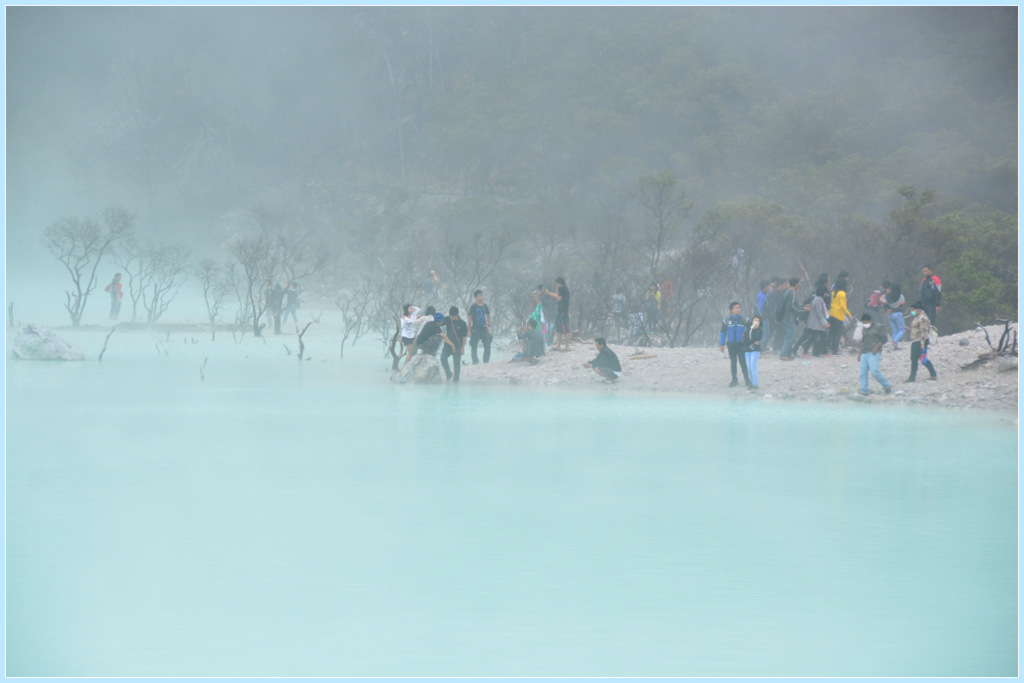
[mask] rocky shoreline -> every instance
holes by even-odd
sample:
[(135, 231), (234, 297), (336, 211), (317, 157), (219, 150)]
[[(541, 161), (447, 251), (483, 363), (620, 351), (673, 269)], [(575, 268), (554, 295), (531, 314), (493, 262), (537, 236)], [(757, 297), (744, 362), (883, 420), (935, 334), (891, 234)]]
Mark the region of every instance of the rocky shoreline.
[[(700, 348), (640, 348), (641, 354), (652, 354), (652, 358), (632, 359), (633, 346), (610, 344), (623, 366), (622, 379), (610, 384), (581, 365), (596, 355), (592, 341), (576, 340), (569, 352), (550, 352), (535, 365), (507, 362), (518, 346), (512, 345), (493, 354), (491, 363), (472, 365), (467, 347), (461, 381), (465, 384), (502, 384), (590, 388), (594, 390), (664, 392), (704, 395), (741, 395), (753, 400), (779, 400), (874, 403), (888, 405), (931, 406), (955, 409), (1017, 412), (1019, 387), (1016, 355), (994, 358), (969, 369), (963, 368), (991, 350), (980, 329), (942, 337), (928, 351), (939, 376), (937, 381), (928, 380), (928, 371), (920, 367), (915, 383), (904, 383), (910, 374), (909, 343), (901, 344), (899, 350), (885, 349), (880, 369), (892, 384), (893, 392), (887, 396), (872, 378), (869, 397), (859, 395), (859, 366), (855, 349), (840, 349), (840, 355), (816, 358), (800, 357), (788, 362), (763, 353), (759, 365), (759, 391), (748, 391), (741, 385), (730, 388), (729, 358), (715, 346)], [(993, 344), (997, 343), (1003, 327), (986, 327)]]

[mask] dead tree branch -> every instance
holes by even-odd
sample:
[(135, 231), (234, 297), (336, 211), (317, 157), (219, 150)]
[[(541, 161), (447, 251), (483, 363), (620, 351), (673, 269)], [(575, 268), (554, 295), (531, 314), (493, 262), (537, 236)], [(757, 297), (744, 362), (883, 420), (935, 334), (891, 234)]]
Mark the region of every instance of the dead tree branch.
[(102, 362), (103, 356), (107, 348), (107, 345), (111, 336), (116, 330), (116, 326), (115, 325), (107, 335), (105, 339), (103, 347), (98, 357), (98, 362)]

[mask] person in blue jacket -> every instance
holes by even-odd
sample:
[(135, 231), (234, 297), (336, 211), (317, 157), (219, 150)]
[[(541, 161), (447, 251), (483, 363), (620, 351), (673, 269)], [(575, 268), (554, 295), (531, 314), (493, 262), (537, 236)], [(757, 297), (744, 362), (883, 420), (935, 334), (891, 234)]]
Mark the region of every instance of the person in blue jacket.
[(744, 331), (748, 322), (740, 313), (740, 304), (734, 301), (730, 303), (730, 314), (724, 319), (721, 327), (719, 345), (722, 352), (728, 347), (732, 380), (728, 387), (734, 387), (738, 386), (737, 369), (738, 363), (745, 378), (745, 386), (748, 388), (752, 387), (745, 358)]

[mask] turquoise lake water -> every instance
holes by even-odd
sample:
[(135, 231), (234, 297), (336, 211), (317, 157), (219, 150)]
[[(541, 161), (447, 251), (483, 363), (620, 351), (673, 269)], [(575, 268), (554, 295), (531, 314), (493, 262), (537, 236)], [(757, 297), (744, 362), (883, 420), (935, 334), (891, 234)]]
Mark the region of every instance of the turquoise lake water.
[(815, 405), (631, 395), (621, 391), (542, 391), (523, 388), (393, 386), (380, 360), (299, 363), (261, 358), (211, 361), (201, 382), (195, 360), (114, 358), (103, 363), (7, 363), (7, 675), (18, 676), (1011, 676), (1017, 675), (1017, 430), (1011, 415), (885, 409), (866, 405)]

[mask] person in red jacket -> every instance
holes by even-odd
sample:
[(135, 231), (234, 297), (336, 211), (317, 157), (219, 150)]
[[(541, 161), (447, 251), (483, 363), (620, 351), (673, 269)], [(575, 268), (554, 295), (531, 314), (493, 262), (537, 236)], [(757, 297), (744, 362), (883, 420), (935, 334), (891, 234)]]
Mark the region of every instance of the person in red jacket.
[(112, 282), (105, 288), (106, 292), (110, 293), (111, 297), (110, 320), (117, 320), (123, 296), (121, 281), (122, 273), (116, 273), (113, 278)]

